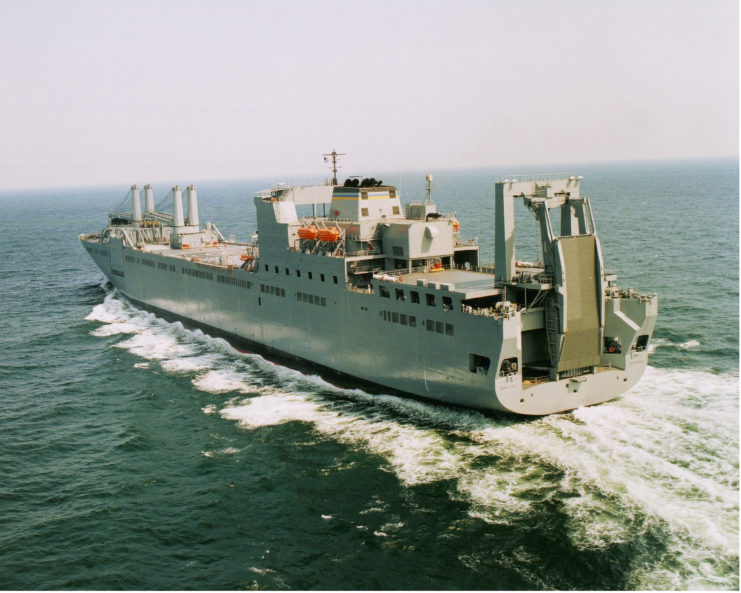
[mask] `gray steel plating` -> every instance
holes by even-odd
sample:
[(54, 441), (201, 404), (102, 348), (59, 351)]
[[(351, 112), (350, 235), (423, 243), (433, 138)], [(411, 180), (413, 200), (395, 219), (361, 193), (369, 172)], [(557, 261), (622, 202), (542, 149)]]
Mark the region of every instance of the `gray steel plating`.
[[(461, 239), (456, 217), (439, 213), (430, 197), (432, 177), (428, 176), (428, 200), (402, 206), (397, 188), (372, 180), (347, 180), (344, 185), (278, 186), (255, 195), (259, 241), (227, 242), (213, 224), (199, 225), (196, 190), (190, 185), (186, 213), (179, 186), (172, 189), (172, 213), (155, 210), (151, 187), (145, 186), (146, 205), (142, 212), (138, 187), (131, 187), (131, 210), (111, 214), (103, 232), (79, 236), (84, 247), (120, 294), (145, 307), (175, 316), (234, 339), (398, 392), (466, 407), (530, 415), (556, 413), (613, 399), (634, 385), (644, 372), (658, 308), (657, 295), (643, 295), (616, 287), (616, 277), (605, 270), (589, 199), (579, 195), (580, 177), (506, 179), (495, 184), (495, 267), (480, 264), (478, 244)], [(514, 204), (519, 199), (533, 213), (540, 230), (543, 263), (516, 261)], [(549, 211), (560, 211), (560, 233), (553, 232)], [(299, 217), (299, 209), (312, 205), (312, 216)], [(318, 204), (329, 214), (316, 215)]]

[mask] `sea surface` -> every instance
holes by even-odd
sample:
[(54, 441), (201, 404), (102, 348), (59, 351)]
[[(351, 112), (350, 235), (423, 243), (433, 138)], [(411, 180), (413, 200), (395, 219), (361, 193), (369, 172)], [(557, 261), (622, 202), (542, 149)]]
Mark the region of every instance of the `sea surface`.
[[(619, 275), (618, 285), (658, 293), (660, 312), (647, 371), (639, 384), (618, 401), (535, 419), (492, 415), (334, 386), (320, 376), (298, 372), (132, 306), (112, 290), (78, 241), (77, 234), (102, 230), (109, 210), (124, 200), (127, 186), (0, 193), (0, 589), (739, 589), (739, 260), (739, 185), (737, 161), (686, 161), (580, 165), (564, 169), (584, 176), (583, 193), (591, 196), (607, 268)], [(479, 238), (484, 260), (493, 261), (493, 181), (512, 174), (551, 172), (493, 169), (430, 171), (435, 177), (433, 196), (441, 211), (458, 213), (464, 238)], [(256, 229), (251, 194), (275, 181), (304, 181), (299, 178), (198, 183), (201, 220), (212, 220), (224, 234), (247, 240)], [(424, 172), (364, 172), (400, 186), (404, 201), (424, 199)], [(519, 206), (518, 258), (538, 258), (533, 218)], [(155, 184), (155, 199), (164, 197), (170, 186)]]

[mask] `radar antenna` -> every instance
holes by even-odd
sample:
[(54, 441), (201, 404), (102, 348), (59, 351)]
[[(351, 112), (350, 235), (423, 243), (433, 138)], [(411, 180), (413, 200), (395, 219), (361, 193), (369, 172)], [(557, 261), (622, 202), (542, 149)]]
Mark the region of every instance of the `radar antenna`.
[(327, 157), (331, 157), (332, 168), (333, 176), (332, 185), (338, 185), (337, 178), (337, 156), (345, 156), (345, 153), (338, 153), (333, 149), (332, 153), (323, 154), (324, 160), (325, 162), (329, 162)]

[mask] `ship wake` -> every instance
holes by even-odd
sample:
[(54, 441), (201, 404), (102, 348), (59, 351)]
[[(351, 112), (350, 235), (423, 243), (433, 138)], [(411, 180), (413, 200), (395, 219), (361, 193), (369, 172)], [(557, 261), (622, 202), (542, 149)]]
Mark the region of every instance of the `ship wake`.
[[(134, 308), (112, 292), (86, 318), (99, 324), (90, 333), (126, 351), (151, 363), (140, 372), (160, 369), (166, 373), (190, 376), (193, 386), (211, 398), (202, 411), (238, 423), (247, 431), (293, 422), (306, 423), (316, 435), (383, 458), (385, 471), (393, 472), (405, 489), (446, 480), (450, 499), (467, 505), (469, 516), (491, 525), (515, 525), (550, 508), (559, 508), (570, 545), (579, 550), (597, 550), (621, 544), (633, 548), (628, 587), (636, 589), (673, 589), (736, 588), (738, 561), (738, 377), (676, 368), (649, 368), (637, 386), (616, 402), (536, 419), (494, 418), (479, 413), (385, 395), (370, 395), (361, 390), (341, 389), (321, 379), (270, 362), (257, 355), (240, 353), (224, 342)], [(535, 579), (540, 559), (524, 553), (509, 567)], [(640, 552), (647, 540), (661, 540), (664, 552), (660, 559)], [(470, 566), (484, 560), (474, 556), (459, 559)]]

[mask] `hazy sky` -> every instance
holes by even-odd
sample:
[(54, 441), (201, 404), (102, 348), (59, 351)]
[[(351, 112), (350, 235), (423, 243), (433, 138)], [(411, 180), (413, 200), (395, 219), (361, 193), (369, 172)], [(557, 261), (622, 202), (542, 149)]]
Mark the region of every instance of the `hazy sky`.
[(191, 180), (326, 172), (320, 155), (333, 149), (347, 153), (346, 168), (361, 172), (405, 169), (579, 162), (595, 160), (737, 156), (739, 145), (739, 20), (737, 0), (516, 0), (392, 1), (63, 0), (0, 0), (0, 189), (158, 181), (186, 184)]

